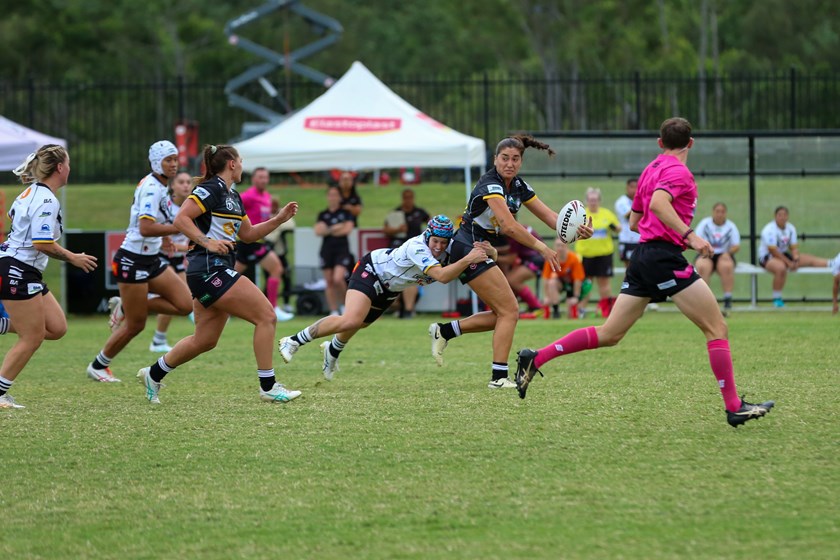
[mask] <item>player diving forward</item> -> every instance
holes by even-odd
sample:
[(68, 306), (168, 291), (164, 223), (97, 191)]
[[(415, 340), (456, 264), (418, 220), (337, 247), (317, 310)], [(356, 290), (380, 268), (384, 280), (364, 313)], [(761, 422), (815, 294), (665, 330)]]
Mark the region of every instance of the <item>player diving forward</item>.
[(301, 346), (319, 338), (334, 334), (332, 342), (322, 342), (323, 360), (322, 372), (327, 380), (331, 380), (338, 369), (337, 361), (342, 350), (359, 329), (367, 327), (375, 321), (389, 308), (400, 292), (413, 285), (425, 285), (434, 282), (447, 283), (455, 279), (470, 265), (496, 258), (498, 252), (487, 242), (477, 242), (471, 251), (458, 261), (448, 264), (449, 256), (447, 249), (455, 230), (450, 219), (442, 214), (431, 219), (423, 233), (411, 238), (396, 249), (377, 249), (365, 255), (354, 267), (346, 296), (344, 314), (324, 317), (291, 337), (280, 338), (279, 351), (284, 361), (288, 364)]

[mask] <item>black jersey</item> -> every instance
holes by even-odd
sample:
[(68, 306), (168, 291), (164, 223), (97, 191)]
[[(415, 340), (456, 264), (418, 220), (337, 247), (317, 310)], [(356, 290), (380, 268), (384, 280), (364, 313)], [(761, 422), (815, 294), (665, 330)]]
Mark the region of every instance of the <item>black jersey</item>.
[(536, 198), (536, 194), (530, 186), (518, 176), (514, 177), (509, 190), (505, 188), (504, 181), (494, 167), (481, 177), (470, 194), (468, 202), (464, 212), (462, 222), (454, 239), (470, 245), (475, 241), (487, 240), (494, 244), (507, 242), (500, 232), (498, 223), (494, 214), (488, 203), (490, 198), (500, 198), (505, 200), (511, 213), (516, 216), (522, 204)]
[[(348, 204), (361, 206), (362, 202), (361, 198), (358, 194), (355, 186), (353, 186), (349, 195), (345, 197), (341, 190), (339, 188), (339, 192), (341, 195), (341, 206)], [(355, 227), (357, 224), (357, 216), (350, 214), (351, 220)]]
[[(239, 193), (229, 188), (221, 178), (216, 176), (195, 187), (189, 198), (195, 201), (204, 212), (193, 221), (201, 232), (211, 239), (231, 241), (235, 243), (242, 220), (247, 219)], [(192, 245), (187, 255), (188, 265), (186, 274), (207, 274), (219, 267), (233, 268), (235, 263), (235, 250), (225, 255), (208, 252), (206, 248), (198, 245)]]
[[(349, 211), (340, 208), (332, 213), (328, 208), (319, 213), (316, 222), (324, 222), (327, 226), (331, 226), (348, 221), (355, 223), (354, 218)], [(328, 235), (323, 238), (322, 250), (334, 250), (345, 249), (349, 254), (349, 243), (348, 236), (338, 236)]]

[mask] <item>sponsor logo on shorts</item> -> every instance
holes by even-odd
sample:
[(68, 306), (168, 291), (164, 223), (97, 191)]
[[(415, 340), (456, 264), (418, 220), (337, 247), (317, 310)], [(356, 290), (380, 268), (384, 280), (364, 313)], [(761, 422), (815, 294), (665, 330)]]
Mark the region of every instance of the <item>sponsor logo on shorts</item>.
[(147, 271), (142, 270), (138, 270), (136, 271), (135, 272), (135, 280), (141, 280), (145, 279), (149, 277), (149, 272)]
[(223, 285), (223, 281), (219, 278), (218, 277), (214, 277), (211, 281), (211, 283), (214, 287), (219, 288)]
[(39, 283), (29, 283), (27, 286), (27, 291), (29, 295), (34, 295), (32, 294), (40, 293), (43, 289), (43, 284)]
[(204, 294), (199, 298), (199, 302), (203, 303), (211, 299), (212, 296), (209, 294)]
[(676, 286), (677, 284), (676, 279), (672, 279), (665, 282), (657, 284), (657, 288), (660, 290), (665, 290)]
[(230, 277), (236, 277), (237, 275), (236, 271), (232, 269), (228, 268), (226, 268), (225, 271)]

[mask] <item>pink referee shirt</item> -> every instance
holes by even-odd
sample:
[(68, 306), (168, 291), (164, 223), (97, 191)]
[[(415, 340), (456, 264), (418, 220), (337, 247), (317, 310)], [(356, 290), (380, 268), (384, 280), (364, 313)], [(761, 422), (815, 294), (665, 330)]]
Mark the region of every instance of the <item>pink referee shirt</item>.
[(666, 241), (684, 249), (688, 246), (682, 239), (680, 234), (663, 224), (649, 209), (650, 203), (654, 192), (661, 189), (667, 191), (672, 197), (672, 204), (679, 218), (689, 226), (695, 215), (697, 196), (697, 188), (693, 175), (679, 159), (670, 155), (661, 154), (647, 166), (639, 178), (638, 189), (633, 202), (632, 211), (643, 214), (638, 226), (641, 243), (652, 241)]
[(254, 185), (240, 193), (245, 211), (252, 225), (258, 224), (268, 220), (271, 216), (272, 199), (270, 193), (267, 191), (260, 192)]

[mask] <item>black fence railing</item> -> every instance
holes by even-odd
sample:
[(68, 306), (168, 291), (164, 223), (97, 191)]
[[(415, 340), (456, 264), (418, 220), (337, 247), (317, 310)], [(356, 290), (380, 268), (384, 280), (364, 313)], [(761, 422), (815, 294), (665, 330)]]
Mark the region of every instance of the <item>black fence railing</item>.
[[(571, 79), (563, 77), (519, 77), (485, 74), (463, 77), (383, 78), (384, 82), (412, 105), (454, 129), (485, 139), (489, 147), (511, 130), (655, 130), (663, 118), (677, 114), (689, 118), (699, 130), (775, 130), (797, 128), (840, 128), (840, 112), (835, 109), (840, 93), (840, 74), (807, 74), (791, 70), (777, 73), (699, 77), (633, 73), (621, 76)], [(243, 123), (253, 119), (243, 111), (228, 106), (222, 82), (187, 82), (181, 79), (155, 83), (73, 83), (11, 82), (0, 80), (0, 115), (35, 129), (67, 139), (74, 159), (74, 182), (106, 182), (135, 179), (145, 171), (147, 145), (160, 138), (172, 138), (175, 123), (184, 120), (198, 122), (201, 142), (223, 142), (239, 137)], [(277, 86), (290, 107), (302, 108), (325, 90), (319, 85), (301, 81), (288, 81)], [(257, 87), (241, 93), (269, 107), (276, 102)]]

